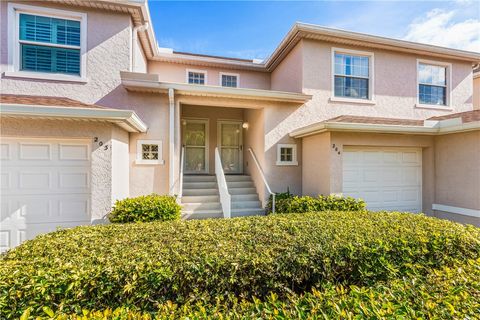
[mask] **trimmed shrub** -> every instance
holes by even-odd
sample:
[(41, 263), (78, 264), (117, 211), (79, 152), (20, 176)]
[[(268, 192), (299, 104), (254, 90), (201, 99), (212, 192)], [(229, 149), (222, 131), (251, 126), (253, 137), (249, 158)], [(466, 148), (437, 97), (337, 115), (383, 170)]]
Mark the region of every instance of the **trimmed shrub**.
[(60, 314), (57, 319), (95, 320), (112, 319), (251, 319), (384, 319), (476, 319), (480, 313), (480, 260), (470, 260), (459, 266), (452, 268), (445, 267), (435, 270), (425, 277), (411, 277), (393, 280), (389, 283), (380, 283), (370, 287), (331, 285), (300, 295), (291, 294), (283, 300), (273, 293), (262, 299), (239, 299), (231, 295), (225, 298), (221, 297), (212, 303), (191, 300), (181, 306), (174, 303), (166, 303), (159, 306), (157, 311), (153, 313), (139, 312), (128, 308), (108, 309), (101, 311), (83, 311), (83, 316)]
[[(288, 192), (284, 193), (276, 194), (275, 213), (305, 213), (310, 212), (333, 211), (361, 211), (366, 209), (366, 203), (361, 199), (355, 199), (351, 197), (342, 197), (330, 195), (331, 196), (324, 196), (320, 195), (316, 197), (304, 196), (294, 196)], [(272, 213), (272, 197), (271, 195), (266, 209), (268, 213)]]
[(111, 223), (148, 222), (159, 220), (162, 221), (175, 220), (180, 219), (181, 206), (177, 202), (175, 197), (171, 196), (163, 196), (155, 194), (145, 196), (141, 196), (133, 198), (128, 198), (116, 201), (112, 210), (108, 217)]
[[(160, 306), (193, 304), (214, 305), (219, 298), (225, 304), (232, 295), (244, 300), (254, 297), (267, 302), (273, 291), (280, 301), (287, 301), (291, 295), (296, 296), (330, 286), (337, 288), (366, 287), (403, 279), (425, 278), (435, 269), (449, 268), (480, 257), (480, 229), (420, 215), (400, 213), (339, 212), (322, 212), (222, 220), (184, 221), (80, 227), (42, 235), (12, 250), (0, 258), (0, 313), (7, 318), (18, 317), (29, 307), (31, 316), (44, 315), (44, 309), (67, 313), (81, 313), (83, 309), (100, 310), (111, 308), (128, 307), (135, 311), (156, 312)], [(414, 298), (423, 299), (423, 292)]]

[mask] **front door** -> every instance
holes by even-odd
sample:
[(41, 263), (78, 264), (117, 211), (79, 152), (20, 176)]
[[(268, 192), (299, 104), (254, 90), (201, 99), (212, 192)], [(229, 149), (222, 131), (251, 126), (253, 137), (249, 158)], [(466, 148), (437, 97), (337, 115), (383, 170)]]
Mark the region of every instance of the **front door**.
[(208, 120), (184, 119), (183, 122), (183, 145), (185, 149), (184, 172), (190, 174), (203, 174), (208, 173)]
[(238, 174), (243, 172), (243, 152), (242, 129), (242, 122), (232, 121), (218, 121), (218, 144), (220, 156), (222, 160), (222, 164), (225, 174)]

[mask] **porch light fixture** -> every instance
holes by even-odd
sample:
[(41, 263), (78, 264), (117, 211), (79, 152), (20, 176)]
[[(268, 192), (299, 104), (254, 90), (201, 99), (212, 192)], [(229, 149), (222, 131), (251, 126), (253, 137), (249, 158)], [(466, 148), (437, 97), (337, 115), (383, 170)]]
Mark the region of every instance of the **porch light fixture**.
[(247, 129), (249, 128), (249, 126), (248, 122), (243, 122), (242, 124), (242, 128)]

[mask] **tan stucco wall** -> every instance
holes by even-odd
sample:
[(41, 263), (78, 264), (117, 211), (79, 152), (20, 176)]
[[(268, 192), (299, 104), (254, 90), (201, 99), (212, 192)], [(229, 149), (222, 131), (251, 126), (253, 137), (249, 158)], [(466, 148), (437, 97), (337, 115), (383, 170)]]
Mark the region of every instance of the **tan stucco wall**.
[(174, 82), (179, 83), (187, 83), (187, 69), (207, 71), (207, 78), (206, 85), (218, 86), (221, 85), (219, 76), (220, 72), (227, 73), (239, 74), (240, 78), (240, 87), (246, 88), (263, 89), (270, 90), (270, 74), (266, 72), (262, 72), (219, 68), (208, 67), (185, 64), (181, 64), (155, 61), (149, 61), (148, 72), (154, 74), (158, 74), (160, 81)]
[(248, 125), (248, 129), (245, 130), (245, 136), (244, 143), (245, 147), (244, 166), (244, 172), (251, 176), (259, 195), (259, 199), (265, 204), (265, 202), (268, 198), (269, 195), (264, 182), (261, 177), (261, 173), (255, 163), (253, 157), (247, 149), (252, 148), (262, 171), (265, 167), (265, 139), (261, 138), (264, 136), (264, 109), (244, 109), (244, 118)]
[(303, 46), (301, 41), (297, 46), (295, 46), (289, 54), (285, 58), (273, 71), (271, 75), (271, 89), (274, 90), (296, 92), (302, 92), (303, 86)]
[(473, 105), (474, 109), (480, 109), (480, 75), (478, 75), (473, 81)]
[(434, 165), (434, 141), (432, 136), (359, 133), (335, 132), (330, 132), (303, 138), (303, 148), (304, 152), (303, 167), (303, 194), (309, 195), (326, 194), (334, 193), (339, 195), (343, 190), (343, 147), (348, 146), (391, 147), (413, 147), (422, 148), (422, 162), (423, 166), (422, 177), (422, 200), (423, 212), (431, 215), (434, 196), (434, 187), (435, 182)]
[[(91, 139), (92, 143), (91, 156), (91, 208), (92, 220), (100, 219), (106, 214), (110, 212), (113, 200), (117, 197), (118, 189), (112, 187), (112, 164), (114, 161), (112, 158), (112, 153), (125, 158), (122, 148), (117, 149), (116, 142), (112, 143), (112, 139), (121, 141), (125, 136), (117, 132), (115, 125), (109, 123), (101, 122), (70, 121), (60, 120), (45, 120), (15, 119), (2, 117), (0, 120), (0, 133), (1, 137), (20, 137), (70, 138), (80, 138)], [(98, 137), (98, 142), (94, 143), (94, 137)], [(102, 146), (98, 145), (102, 141)]]
[(435, 175), (436, 179), (435, 188), (435, 203), (439, 204), (464, 208), (480, 210), (480, 131), (443, 135), (435, 138)]

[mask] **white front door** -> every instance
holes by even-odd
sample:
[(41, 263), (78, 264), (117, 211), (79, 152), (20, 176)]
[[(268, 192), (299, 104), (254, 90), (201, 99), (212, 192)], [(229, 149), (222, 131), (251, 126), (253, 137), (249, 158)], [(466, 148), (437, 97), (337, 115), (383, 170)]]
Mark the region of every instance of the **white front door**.
[(1, 138), (1, 169), (0, 252), (17, 245), (26, 240), (34, 238), (38, 234), (54, 231), (59, 227), (70, 227), (90, 223), (90, 185), (91, 175), (90, 152), (91, 144), (89, 140), (66, 139), (60, 140), (53, 139), (17, 138)]
[(343, 154), (343, 195), (364, 199), (368, 209), (376, 211), (380, 210), (422, 212), (422, 150), (418, 148), (358, 147), (344, 147)]
[(242, 129), (242, 122), (234, 121), (218, 121), (218, 144), (220, 156), (222, 160), (222, 164), (225, 174), (243, 173), (243, 152)]
[(190, 174), (203, 174), (208, 173), (208, 134), (209, 122), (208, 120), (188, 119), (183, 119), (183, 145), (185, 149), (185, 163), (184, 172)]

